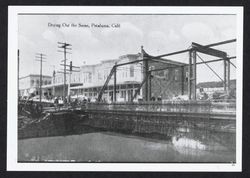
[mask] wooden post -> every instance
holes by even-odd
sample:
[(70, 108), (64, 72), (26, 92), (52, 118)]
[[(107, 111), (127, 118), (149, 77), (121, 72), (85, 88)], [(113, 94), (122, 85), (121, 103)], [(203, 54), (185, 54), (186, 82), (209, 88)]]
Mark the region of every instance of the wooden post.
[(64, 78), (63, 82), (64, 80), (63, 87), (63, 99), (67, 98), (66, 97), (66, 47), (65, 45), (64, 52)]

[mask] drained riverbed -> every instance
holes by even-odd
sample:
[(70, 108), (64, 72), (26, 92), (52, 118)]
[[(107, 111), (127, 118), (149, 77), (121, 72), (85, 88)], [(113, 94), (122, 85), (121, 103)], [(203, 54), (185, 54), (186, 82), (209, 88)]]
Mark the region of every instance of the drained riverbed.
[(91, 133), (86, 133), (78, 135), (47, 137), (24, 139), (18, 141), (18, 161), (21, 162), (169, 162), (235, 162), (235, 150), (231, 150), (221, 149), (220, 144), (212, 150), (207, 149), (207, 145), (197, 140), (184, 137), (179, 138), (175, 137), (169, 140), (164, 140), (152, 139), (139, 136), (122, 134), (110, 132), (93, 132)]

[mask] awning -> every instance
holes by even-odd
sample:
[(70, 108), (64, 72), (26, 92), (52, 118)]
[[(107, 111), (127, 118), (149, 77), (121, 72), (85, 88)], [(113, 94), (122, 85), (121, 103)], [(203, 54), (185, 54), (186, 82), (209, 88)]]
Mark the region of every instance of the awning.
[[(64, 84), (62, 83), (58, 83), (60, 84), (52, 84), (46, 85), (42, 85), (42, 88), (45, 89), (56, 87), (63, 87)], [(73, 86), (78, 85), (82, 85), (82, 83), (71, 83), (71, 87), (73, 84)], [(68, 83), (65, 84), (68, 85)]]
[[(72, 87), (69, 89), (84, 89), (95, 88), (99, 88), (104, 86), (102, 85), (97, 85), (93, 86), (86, 86), (88, 87), (84, 86), (78, 86)], [(115, 84), (117, 85), (121, 85), (134, 84), (140, 84), (140, 82), (134, 81), (128, 81), (124, 82)], [(113, 86), (113, 83), (109, 84), (111, 85), (107, 85), (109, 86)]]

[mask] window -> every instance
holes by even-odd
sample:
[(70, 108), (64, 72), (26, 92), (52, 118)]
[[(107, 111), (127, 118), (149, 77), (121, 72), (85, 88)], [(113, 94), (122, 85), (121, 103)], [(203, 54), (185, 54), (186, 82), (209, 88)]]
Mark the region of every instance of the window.
[(179, 76), (178, 77), (179, 73), (178, 69), (175, 69), (175, 75), (174, 76), (175, 80), (178, 80)]
[(126, 96), (126, 91), (121, 91), (121, 98), (125, 98)]
[(35, 82), (34, 80), (31, 80), (31, 86), (33, 86)]
[(167, 68), (164, 72), (165, 79), (168, 80), (169, 80), (169, 70)]
[(92, 73), (88, 73), (88, 82), (91, 83), (92, 81)]
[(100, 80), (103, 79), (101, 77), (101, 73), (99, 71), (97, 75), (99, 81)]
[(36, 84), (39, 85), (40, 81), (39, 83), (39, 80), (36, 80)]
[(45, 80), (44, 85), (47, 85), (47, 81), (46, 82)]
[(134, 66), (132, 64), (130, 67), (130, 77), (134, 77)]
[(185, 80), (187, 83), (189, 76), (189, 72), (186, 72)]

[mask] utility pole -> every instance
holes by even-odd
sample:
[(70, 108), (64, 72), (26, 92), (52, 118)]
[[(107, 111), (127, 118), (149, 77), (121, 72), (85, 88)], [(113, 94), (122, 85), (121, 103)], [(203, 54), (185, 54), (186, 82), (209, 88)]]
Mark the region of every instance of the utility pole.
[(55, 95), (55, 77), (56, 73), (54, 69), (53, 71), (53, 98)]
[[(81, 70), (74, 70), (73, 68), (81, 69), (79, 68), (81, 67), (73, 66), (72, 61), (70, 61), (70, 65), (64, 64), (66, 65), (62, 64), (59, 65), (61, 65), (65, 67), (65, 68), (68, 67), (69, 67), (69, 69), (65, 69), (66, 72), (62, 71), (58, 71), (58, 73), (69, 74), (68, 89), (68, 91), (67, 94), (69, 98), (70, 94), (70, 90), (71, 80), (71, 76), (72, 72), (78, 72)], [(66, 98), (66, 95), (65, 96)]]
[(55, 65), (51, 65), (53, 68), (53, 72), (52, 77), (53, 75), (52, 85), (53, 87), (52, 92), (52, 96), (55, 96), (55, 76), (56, 74), (55, 69)]
[(72, 54), (66, 50), (71, 50), (73, 49), (68, 47), (71, 46), (72, 46), (72, 45), (65, 42), (64, 43), (62, 42), (58, 42), (59, 45), (58, 48), (62, 48), (64, 50), (62, 51), (58, 50), (58, 52), (63, 52), (64, 56), (64, 59), (60, 62), (63, 62), (62, 66), (63, 65), (64, 67), (63, 72), (64, 76), (63, 91), (63, 97), (66, 98), (66, 73), (67, 75), (66, 68), (67, 64), (66, 63), (67, 59), (66, 54), (68, 53)]
[(73, 70), (73, 68), (81, 69), (79, 68), (81, 67), (73, 66), (72, 61), (70, 61), (69, 70), (66, 71), (69, 71), (69, 77), (68, 90), (68, 97), (70, 97), (70, 92), (71, 80), (71, 76), (72, 72), (78, 72), (81, 70)]
[(36, 61), (39, 61), (40, 63), (40, 74), (39, 89), (39, 100), (41, 104), (42, 87), (42, 62), (46, 62), (42, 59), (46, 59), (45, 58), (46, 55), (41, 53), (36, 53), (37, 56), (34, 57), (36, 57)]

